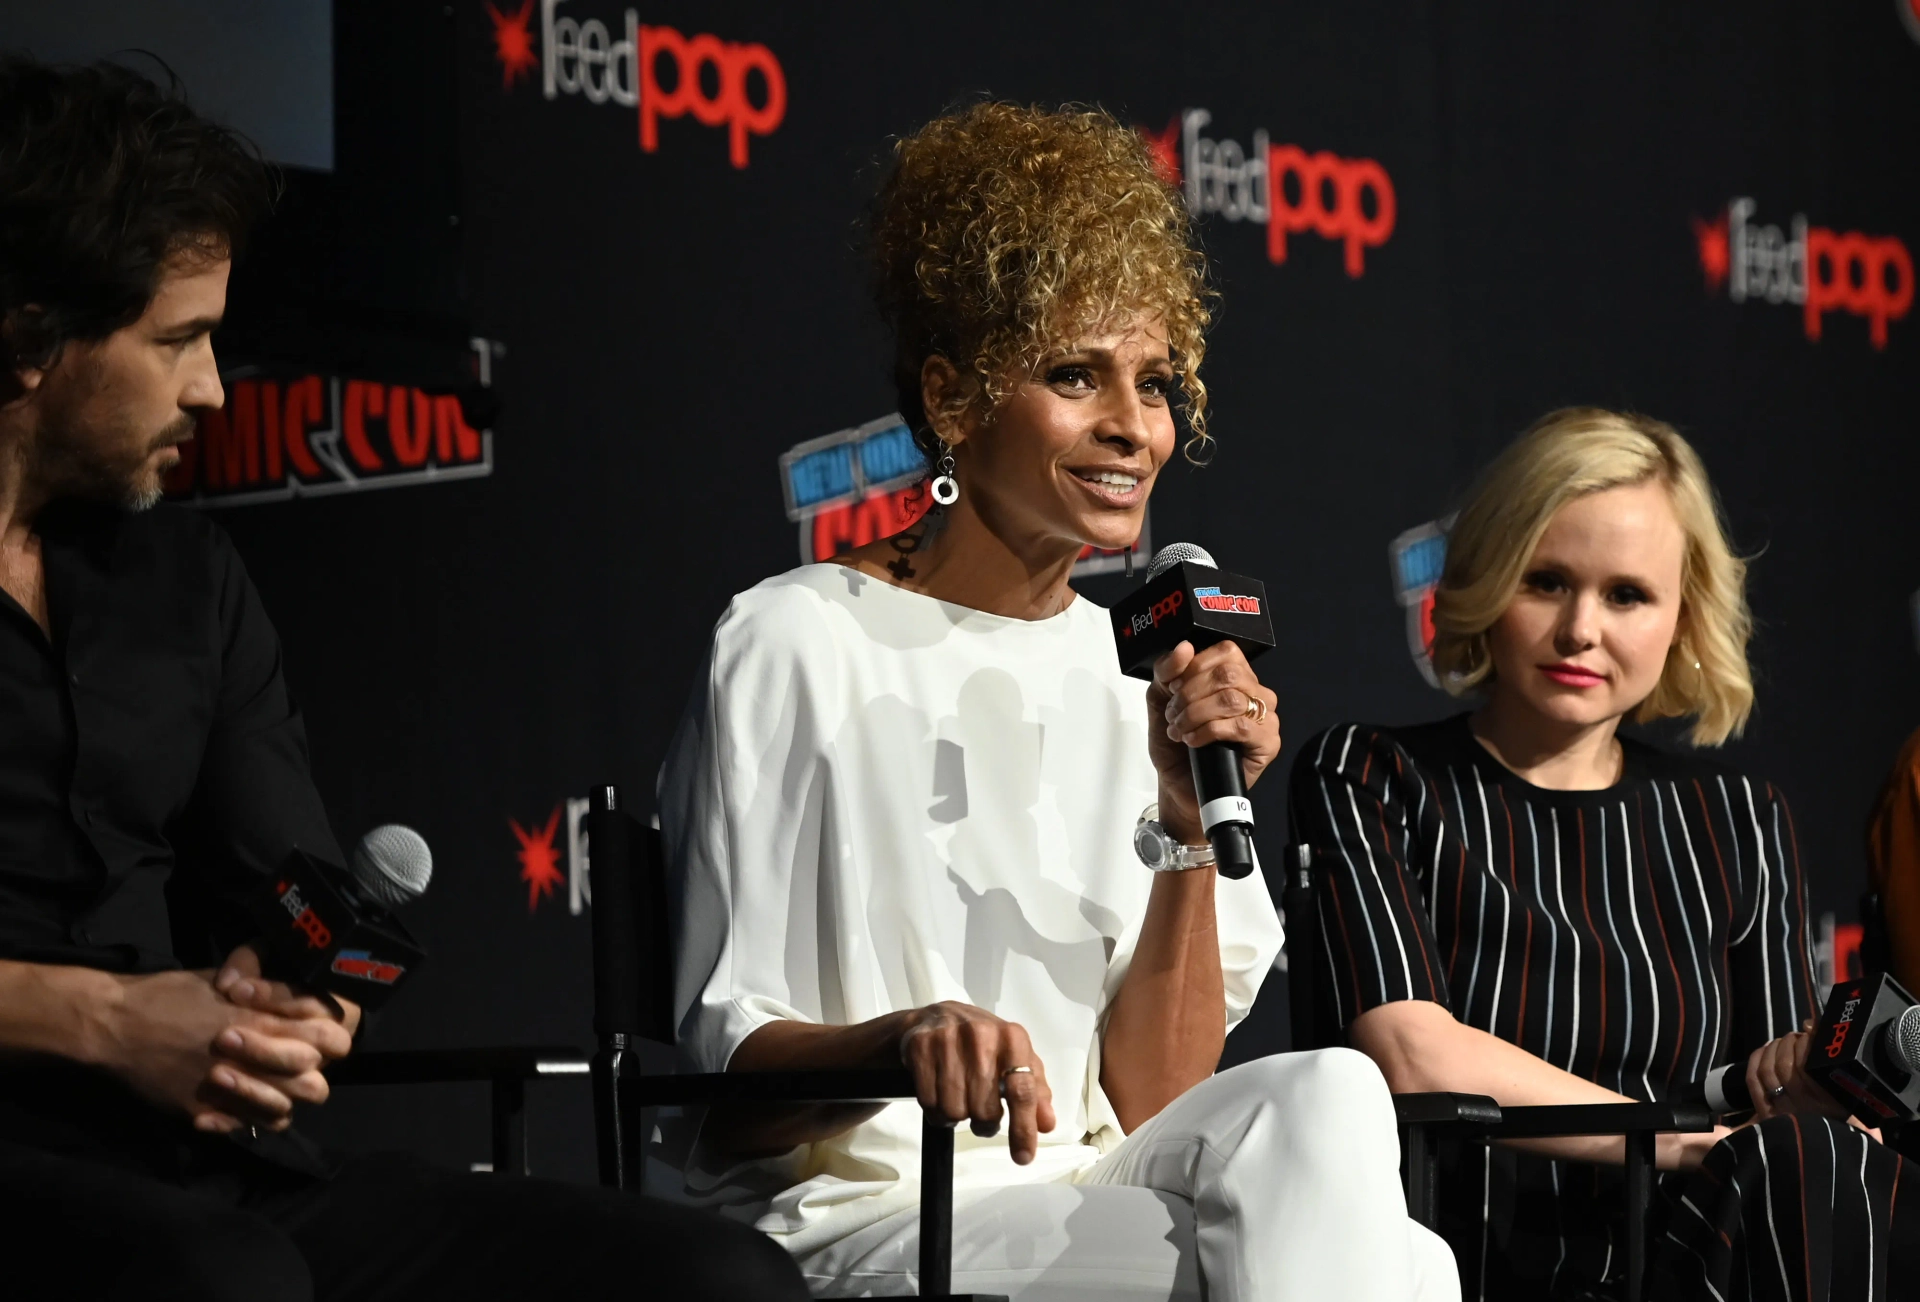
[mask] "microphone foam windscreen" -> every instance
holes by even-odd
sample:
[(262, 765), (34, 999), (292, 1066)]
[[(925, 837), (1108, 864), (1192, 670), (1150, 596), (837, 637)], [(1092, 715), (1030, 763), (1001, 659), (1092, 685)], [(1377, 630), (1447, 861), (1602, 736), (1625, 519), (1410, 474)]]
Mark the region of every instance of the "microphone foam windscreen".
[(355, 880), (369, 895), (390, 907), (405, 905), (423, 894), (431, 878), (432, 858), (426, 842), (417, 832), (403, 825), (391, 824), (374, 828), (363, 837), (351, 855), (350, 870)]
[(1920, 1005), (1908, 1007), (1888, 1028), (1886, 1044), (1907, 1072), (1920, 1072)]
[(1165, 545), (1157, 551), (1148, 567), (1146, 577), (1151, 582), (1176, 564), (1190, 562), (1217, 569), (1218, 565), (1207, 551), (1194, 543), (1176, 542)]

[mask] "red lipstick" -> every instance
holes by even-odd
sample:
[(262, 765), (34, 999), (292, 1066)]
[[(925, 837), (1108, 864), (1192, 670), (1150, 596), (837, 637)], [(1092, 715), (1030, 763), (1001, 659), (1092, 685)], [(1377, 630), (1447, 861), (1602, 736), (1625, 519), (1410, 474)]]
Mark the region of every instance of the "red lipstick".
[(1559, 663), (1541, 666), (1541, 671), (1552, 680), (1564, 686), (1579, 688), (1590, 688), (1602, 685), (1606, 682), (1605, 676), (1585, 667), (1567, 663)]

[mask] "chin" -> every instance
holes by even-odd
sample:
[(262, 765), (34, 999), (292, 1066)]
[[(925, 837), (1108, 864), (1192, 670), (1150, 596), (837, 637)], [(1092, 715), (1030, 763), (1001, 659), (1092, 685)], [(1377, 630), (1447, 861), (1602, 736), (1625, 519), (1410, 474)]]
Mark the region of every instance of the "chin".
[(158, 505), (164, 496), (164, 482), (159, 474), (142, 474), (128, 483), (122, 492), (122, 504), (126, 509), (136, 512), (146, 511)]
[(1120, 551), (1129, 549), (1140, 536), (1142, 521), (1136, 518), (1117, 519), (1111, 516), (1105, 516), (1079, 522), (1074, 534), (1083, 544), (1105, 551)]
[(1623, 713), (1615, 709), (1611, 695), (1604, 698), (1568, 692), (1531, 696), (1530, 702), (1536, 711), (1545, 717), (1561, 724), (1587, 726), (1602, 723)]

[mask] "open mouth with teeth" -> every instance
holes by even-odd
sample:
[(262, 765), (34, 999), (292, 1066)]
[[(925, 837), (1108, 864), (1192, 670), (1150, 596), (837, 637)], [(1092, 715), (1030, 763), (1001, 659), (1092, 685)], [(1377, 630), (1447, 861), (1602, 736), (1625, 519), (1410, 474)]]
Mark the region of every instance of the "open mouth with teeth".
[(1118, 470), (1075, 470), (1068, 472), (1098, 497), (1116, 504), (1131, 505), (1142, 492), (1143, 481), (1137, 474)]

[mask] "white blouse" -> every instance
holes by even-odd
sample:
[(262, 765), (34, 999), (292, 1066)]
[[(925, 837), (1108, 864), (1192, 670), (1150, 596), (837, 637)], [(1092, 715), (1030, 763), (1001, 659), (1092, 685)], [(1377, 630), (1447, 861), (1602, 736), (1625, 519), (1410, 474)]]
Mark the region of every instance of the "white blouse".
[[(1058, 1123), (1029, 1167), (1011, 1162), (1004, 1130), (993, 1140), (956, 1132), (955, 1185), (962, 1189), (1073, 1178), (1124, 1136), (1099, 1082), (1101, 1033), (1144, 921), (1152, 876), (1130, 846), (1136, 819), (1158, 790), (1147, 747), (1144, 684), (1120, 674), (1107, 612), (1083, 597), (1045, 621), (996, 616), (916, 594), (836, 564), (814, 564), (765, 581), (736, 597), (716, 628), (704, 681), (697, 685), (661, 776), (660, 806), (677, 932), (676, 1010), (682, 1053), (693, 1070), (719, 1072), (749, 1033), (776, 1018), (843, 1025), (953, 999), (1025, 1026), (1051, 1082)], [(751, 1216), (795, 1253), (808, 1253), (916, 1202), (920, 1109), (910, 1101), (891, 1105), (852, 1131), (767, 1161), (734, 1164), (694, 1152), (687, 1193)], [(1261, 876), (1217, 883), (1217, 913), (1229, 1027), (1245, 1015), (1281, 944), (1281, 927)]]

